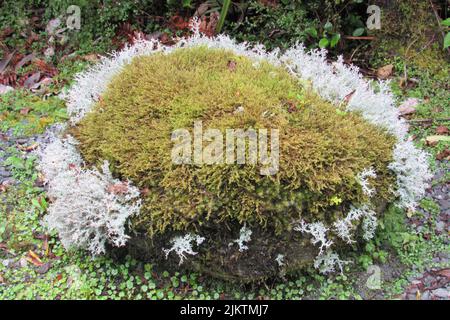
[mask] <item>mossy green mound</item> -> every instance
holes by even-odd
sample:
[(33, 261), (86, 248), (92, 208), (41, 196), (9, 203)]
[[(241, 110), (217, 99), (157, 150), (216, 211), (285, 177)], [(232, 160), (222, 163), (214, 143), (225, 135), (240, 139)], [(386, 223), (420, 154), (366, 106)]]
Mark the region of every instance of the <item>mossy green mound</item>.
[[(132, 219), (132, 228), (150, 239), (178, 231), (207, 232), (214, 235), (214, 230), (231, 230), (243, 224), (269, 230), (278, 236), (291, 229), (292, 222), (301, 219), (331, 222), (344, 216), (351, 204), (367, 202), (368, 198), (363, 193), (356, 176), (366, 168), (374, 167), (378, 177), (369, 182), (377, 190), (376, 201), (387, 201), (391, 196), (389, 189), (395, 179), (386, 167), (392, 160), (392, 151), (395, 139), (383, 130), (368, 123), (359, 114), (343, 112), (314, 94), (306, 83), (302, 83), (290, 76), (287, 71), (264, 62), (256, 64), (248, 58), (239, 56), (227, 51), (199, 47), (192, 49), (179, 49), (172, 53), (138, 57), (113, 79), (97, 106), (71, 131), (80, 140), (80, 152), (88, 163), (98, 165), (105, 159), (111, 163), (113, 173), (122, 179), (129, 179), (143, 191), (143, 206), (140, 214)], [(259, 165), (175, 165), (171, 158), (172, 147), (171, 134), (176, 129), (185, 128), (192, 132), (194, 123), (200, 119), (204, 128), (215, 128), (225, 133), (226, 128), (278, 129), (280, 134), (280, 154), (279, 171), (274, 175), (261, 175)]]

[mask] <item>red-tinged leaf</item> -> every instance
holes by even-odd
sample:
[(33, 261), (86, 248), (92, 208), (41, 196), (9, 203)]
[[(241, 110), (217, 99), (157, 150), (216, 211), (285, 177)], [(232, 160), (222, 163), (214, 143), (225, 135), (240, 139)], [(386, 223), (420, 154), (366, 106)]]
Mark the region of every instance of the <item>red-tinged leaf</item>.
[(436, 272), (439, 275), (445, 277), (450, 280), (450, 268), (446, 268), (448, 269), (443, 269)]
[(142, 188), (144, 189), (140, 190), (141, 195), (144, 196), (148, 195), (149, 191), (150, 192), (149, 188)]
[(445, 160), (443, 159), (450, 160), (450, 149), (447, 148), (436, 155), (436, 159), (440, 161)]
[(10, 27), (7, 27), (1, 31), (0, 34), (0, 40), (2, 40), (6, 38), (12, 34), (14, 33), (14, 29)]
[(0, 84), (7, 86), (12, 86), (16, 84), (17, 80), (17, 74), (13, 71), (6, 71), (2, 74), (0, 74)]
[(7, 185), (1, 184), (0, 185), (0, 193), (2, 193), (6, 192), (8, 188)]
[(174, 15), (176, 16), (172, 16), (169, 21), (169, 25), (172, 29), (179, 30), (184, 30), (189, 28), (189, 21), (187, 21), (182, 17), (178, 15)]
[(18, 112), (22, 115), (27, 115), (31, 109), (32, 108), (24, 108), (22, 109)]
[(439, 135), (448, 135), (449, 133), (449, 128), (445, 126), (438, 126), (436, 129), (436, 133)]
[(237, 66), (237, 62), (232, 60), (229, 60), (227, 64), (227, 66), (228, 70), (232, 72), (236, 71)]
[(122, 182), (120, 183), (119, 183), (112, 185), (108, 187), (108, 192), (111, 193), (119, 195), (122, 195), (128, 192), (128, 186), (126, 183)]
[(35, 59), (34, 61), (33, 59), (33, 63), (42, 73), (46, 74), (51, 77), (55, 76), (58, 72), (56, 68), (53, 66), (40, 59)]
[(348, 104), (356, 91), (357, 90), (354, 90), (348, 94), (344, 97), (343, 102), (346, 104)]
[(61, 281), (63, 277), (62, 274), (58, 274), (55, 279), (54, 281), (56, 282)]

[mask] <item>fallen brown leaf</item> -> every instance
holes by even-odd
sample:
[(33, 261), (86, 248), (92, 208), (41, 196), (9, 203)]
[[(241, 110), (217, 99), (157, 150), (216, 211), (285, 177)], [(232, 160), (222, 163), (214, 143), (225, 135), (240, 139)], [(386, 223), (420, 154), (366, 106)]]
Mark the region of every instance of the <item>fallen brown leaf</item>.
[(448, 279), (450, 279), (450, 268), (446, 268), (448, 269), (443, 269), (436, 272), (438, 275), (446, 277)]
[(2, 192), (6, 192), (7, 190), (7, 185), (3, 184), (0, 184), (0, 194)]
[(383, 80), (387, 79), (393, 74), (393, 70), (394, 66), (391, 64), (384, 66), (378, 69), (376, 73), (378, 78)]
[(27, 115), (31, 109), (32, 108), (24, 108), (22, 109), (18, 112), (22, 115)]
[(445, 160), (443, 159), (450, 160), (450, 149), (446, 149), (436, 155), (436, 159), (440, 161)]
[(19, 145), (18, 148), (23, 151), (29, 152), (35, 150), (38, 146), (39, 144), (37, 143), (35, 143), (29, 146), (25, 146)]
[(404, 106), (406, 107), (400, 107), (399, 110), (400, 116), (403, 116), (415, 113), (416, 111), (416, 109), (412, 107), (408, 106)]
[(441, 141), (450, 142), (450, 138), (449, 136), (437, 135), (432, 135), (434, 136), (430, 136), (426, 137), (426, 141), (427, 145), (431, 146), (435, 146), (436, 145)]
[(98, 58), (97, 54), (90, 54), (82, 56), (82, 58), (84, 61), (93, 62), (97, 62), (99, 60), (99, 56)]
[(27, 55), (20, 60), (15, 67), (16, 72), (17, 71), (22, 67), (27, 64), (31, 62), (35, 57), (34, 53), (32, 53)]
[(28, 255), (26, 258), (26, 260), (34, 265), (39, 267), (43, 265), (44, 264), (37, 254), (35, 253), (31, 250), (29, 250)]
[(51, 262), (46, 262), (48, 263), (45, 263), (40, 266), (36, 269), (36, 272), (40, 274), (44, 274), (47, 273), (52, 266)]
[(444, 126), (438, 126), (436, 129), (436, 133), (439, 135), (447, 135), (449, 134), (449, 130), (448, 127)]

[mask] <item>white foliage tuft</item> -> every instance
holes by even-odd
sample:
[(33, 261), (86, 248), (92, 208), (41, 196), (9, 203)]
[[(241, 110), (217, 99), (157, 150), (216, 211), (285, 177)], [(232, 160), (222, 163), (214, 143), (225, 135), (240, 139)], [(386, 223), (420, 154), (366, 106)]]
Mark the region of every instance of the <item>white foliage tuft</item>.
[(378, 224), (377, 221), (376, 214), (375, 212), (370, 210), (365, 215), (363, 219), (362, 228), (364, 232), (363, 235), (363, 239), (367, 241), (368, 241), (374, 237), (376, 229)]
[(168, 255), (173, 251), (178, 255), (180, 259), (179, 264), (182, 264), (186, 258), (186, 254), (192, 255), (196, 255), (198, 253), (193, 251), (193, 246), (191, 242), (195, 241), (196, 245), (198, 246), (204, 242), (205, 238), (197, 235), (187, 234), (183, 237), (179, 236), (171, 239), (172, 247), (168, 249), (162, 249), (165, 253), (167, 259)]
[(275, 259), (275, 260), (280, 268), (282, 266), (285, 264), (284, 261), (285, 256), (281, 254), (278, 254), (276, 258)]
[(425, 152), (416, 148), (412, 141), (404, 141), (396, 144), (393, 155), (395, 160), (389, 166), (390, 169), (396, 173), (398, 189), (397, 192), (400, 199), (399, 206), (406, 209), (415, 210), (417, 204), (417, 200), (424, 196), (426, 188), (429, 186), (428, 181), (432, 178), (427, 159), (430, 156)]
[(333, 241), (327, 239), (326, 234), (329, 229), (321, 222), (317, 222), (309, 224), (302, 220), (301, 220), (299, 224), (293, 228), (297, 231), (310, 234), (312, 236), (311, 243), (315, 245), (315, 244), (320, 243), (319, 251), (319, 255), (320, 255), (333, 244)]
[(361, 186), (363, 193), (369, 197), (372, 197), (375, 193), (375, 189), (370, 186), (368, 179), (369, 178), (375, 179), (377, 176), (375, 171), (372, 167), (368, 169), (365, 169), (361, 172), (358, 174), (357, 179)]
[[(104, 253), (106, 242), (116, 246), (123, 246), (129, 237), (125, 234), (125, 227), (128, 217), (138, 213), (140, 208), (139, 191), (128, 183), (113, 179), (109, 171), (107, 161), (102, 167), (102, 174), (97, 170), (87, 170), (82, 168), (82, 161), (74, 145), (74, 139), (69, 137), (63, 140), (57, 139), (52, 142), (44, 149), (39, 151), (40, 161), (39, 168), (44, 174), (48, 180), (48, 194), (53, 200), (48, 209), (48, 213), (44, 218), (44, 223), (48, 228), (57, 230), (62, 243), (67, 248), (74, 247), (88, 249), (93, 255)], [(120, 185), (120, 192), (113, 192), (116, 185)]]
[(349, 262), (347, 262), (340, 259), (339, 255), (330, 250), (328, 250), (328, 251), (324, 253), (317, 256), (314, 262), (314, 267), (324, 274), (332, 273), (336, 272), (336, 267), (338, 268), (341, 274), (343, 274), (343, 265)]
[(375, 231), (377, 225), (376, 214), (373, 210), (369, 209), (367, 205), (365, 205), (358, 208), (352, 207), (351, 209), (345, 218), (337, 220), (333, 225), (334, 226), (334, 230), (339, 237), (344, 240), (349, 244), (356, 242), (352, 238), (352, 233), (356, 227), (355, 223), (362, 218), (364, 218), (363, 223), (363, 227), (364, 233), (363, 237), (366, 241), (372, 238)]
[(252, 231), (244, 225), (240, 230), (240, 237), (232, 242), (228, 244), (230, 245), (229, 246), (233, 245), (233, 243), (237, 243), (239, 247), (239, 251), (242, 252), (246, 250), (248, 250), (248, 246), (243, 243), (251, 241), (251, 239)]

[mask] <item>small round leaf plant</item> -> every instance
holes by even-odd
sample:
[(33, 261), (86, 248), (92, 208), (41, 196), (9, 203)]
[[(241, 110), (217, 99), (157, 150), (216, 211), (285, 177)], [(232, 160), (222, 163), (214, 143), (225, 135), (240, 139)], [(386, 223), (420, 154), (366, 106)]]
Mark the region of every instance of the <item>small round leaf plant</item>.
[[(332, 64), (326, 63), (326, 50), (308, 51), (300, 44), (284, 52), (266, 52), (263, 47), (236, 43), (227, 36), (205, 37), (194, 26), (192, 37), (182, 39), (174, 46), (165, 46), (156, 40), (140, 41), (108, 57), (79, 75), (66, 97), (70, 121), (58, 130), (39, 151), (40, 169), (47, 180), (48, 194), (52, 201), (44, 219), (47, 226), (57, 231), (64, 247), (84, 248), (97, 255), (121, 246), (140, 259), (201, 271), (224, 279), (249, 281), (286, 273), (311, 265), (325, 273), (342, 270), (343, 263), (338, 254), (355, 243), (370, 240), (374, 235), (379, 217), (390, 202), (412, 211), (423, 194), (430, 176), (426, 153), (416, 148), (407, 137), (407, 124), (400, 118), (387, 82), (370, 83), (364, 80), (356, 67), (344, 65), (342, 58)], [(279, 165), (276, 174), (262, 175), (260, 163), (174, 163), (171, 154), (174, 142), (172, 132), (185, 127), (190, 133), (200, 120), (204, 129), (212, 128), (225, 135), (227, 128), (279, 130)]]

